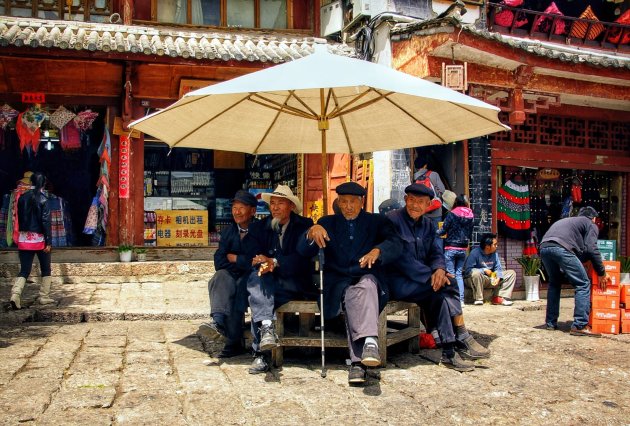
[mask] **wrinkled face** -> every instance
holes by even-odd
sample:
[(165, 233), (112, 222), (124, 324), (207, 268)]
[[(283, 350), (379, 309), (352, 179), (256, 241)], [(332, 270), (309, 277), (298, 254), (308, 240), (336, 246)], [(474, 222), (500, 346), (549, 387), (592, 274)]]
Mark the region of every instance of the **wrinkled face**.
[(362, 208), (363, 204), (363, 197), (354, 195), (338, 195), (338, 205), (344, 218), (348, 220), (355, 219), (359, 214)]
[(287, 199), (282, 197), (271, 196), (269, 206), (272, 217), (278, 219), (283, 226), (289, 220), (291, 211), (295, 208), (294, 203)]
[(234, 201), (231, 210), (234, 221), (242, 228), (246, 229), (251, 221), (256, 212), (256, 208), (242, 203), (237, 201)]
[(498, 240), (495, 238), (494, 240), (493, 238), (492, 244), (485, 246), (484, 251), (485, 254), (492, 254), (496, 252), (498, 244)]
[(407, 212), (411, 218), (415, 221), (419, 219), (426, 211), (430, 205), (431, 199), (428, 195), (407, 194), (404, 198), (405, 202), (405, 207)]

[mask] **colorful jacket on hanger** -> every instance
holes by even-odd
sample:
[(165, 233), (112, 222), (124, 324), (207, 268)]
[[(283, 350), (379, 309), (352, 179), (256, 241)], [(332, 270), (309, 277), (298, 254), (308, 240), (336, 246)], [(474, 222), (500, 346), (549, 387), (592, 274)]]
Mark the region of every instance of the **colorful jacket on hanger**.
[(530, 235), (529, 231), (531, 226), (530, 220), (529, 187), (527, 184), (519, 184), (509, 180), (499, 189), (497, 204), (497, 211), (498, 229), (501, 234), (513, 239), (524, 241), (528, 239)]

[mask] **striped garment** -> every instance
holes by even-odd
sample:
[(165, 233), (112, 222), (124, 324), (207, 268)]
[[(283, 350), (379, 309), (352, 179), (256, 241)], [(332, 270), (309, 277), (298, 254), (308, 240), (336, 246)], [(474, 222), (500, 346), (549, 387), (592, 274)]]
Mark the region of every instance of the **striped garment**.
[[(594, 40), (600, 33), (604, 31), (604, 26), (600, 23), (593, 23), (588, 30), (588, 35), (587, 32), (587, 28), (589, 27), (589, 23), (581, 21), (575, 21), (572, 26), (569, 36), (578, 38), (582, 39), (586, 38), (588, 40)], [(580, 19), (595, 21), (599, 21), (599, 20), (593, 11), (590, 5), (589, 5), (584, 12), (580, 15)]]

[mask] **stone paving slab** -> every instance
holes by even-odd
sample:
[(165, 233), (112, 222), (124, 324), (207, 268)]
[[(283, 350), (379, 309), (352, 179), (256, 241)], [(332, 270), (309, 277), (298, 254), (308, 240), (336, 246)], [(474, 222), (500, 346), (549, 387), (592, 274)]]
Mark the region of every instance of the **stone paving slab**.
[(222, 345), (212, 342), (204, 343), (194, 334), (201, 320), (83, 322), (79, 323), (27, 323), (0, 325), (0, 424), (172, 425), (236, 424), (241, 425), (305, 425), (514, 424), (563, 424), (627, 425), (630, 420), (630, 400), (627, 389), (630, 382), (630, 335), (611, 336), (599, 339), (570, 336), (568, 332), (573, 306), (572, 299), (562, 299), (561, 331), (548, 331), (540, 328), (544, 317), (543, 304), (516, 303), (513, 307), (467, 306), (464, 311), (468, 327), (482, 343), (492, 350), (491, 359), (478, 361), (475, 371), (462, 374), (437, 365), (429, 360), (436, 354), (424, 350), (420, 356), (401, 351), (392, 353), (387, 368), (375, 370), (381, 378), (372, 377), (366, 387), (348, 387), (344, 351), (327, 351), (327, 378), (320, 377), (320, 357), (316, 352), (286, 351), (284, 367), (261, 375), (249, 375), (247, 370), (252, 358), (245, 355), (226, 360), (215, 358)]

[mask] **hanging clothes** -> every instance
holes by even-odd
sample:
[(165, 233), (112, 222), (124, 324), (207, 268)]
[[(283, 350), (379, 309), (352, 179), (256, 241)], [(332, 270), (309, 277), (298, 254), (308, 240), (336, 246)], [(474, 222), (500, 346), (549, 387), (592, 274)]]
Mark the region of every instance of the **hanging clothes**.
[(499, 189), (498, 195), (497, 216), (499, 232), (509, 238), (524, 241), (529, 239), (531, 226), (530, 219), (530, 207), (529, 186), (525, 183), (520, 184), (509, 180)]

